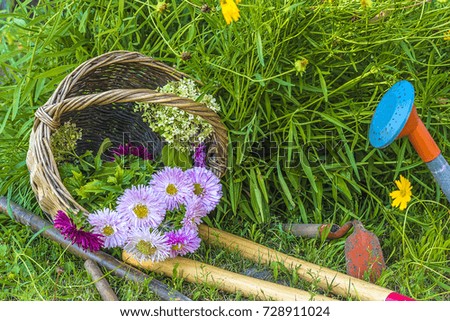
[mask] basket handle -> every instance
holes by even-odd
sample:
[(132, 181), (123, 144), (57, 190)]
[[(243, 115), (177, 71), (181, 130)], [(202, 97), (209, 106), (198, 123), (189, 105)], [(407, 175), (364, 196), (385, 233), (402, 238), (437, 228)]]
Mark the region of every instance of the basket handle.
[(53, 104), (46, 104), (40, 107), (36, 112), (35, 117), (53, 129), (59, 128), (59, 120), (61, 115), (69, 111), (73, 111), (82, 110), (90, 106), (94, 106), (108, 105), (114, 103), (139, 102), (145, 102), (164, 105), (170, 107), (175, 107), (202, 118), (212, 125), (219, 136), (226, 136), (227, 131), (225, 127), (222, 123), (219, 116), (212, 110), (208, 108), (205, 104), (196, 102), (187, 98), (183, 98), (173, 94), (167, 93), (162, 93), (148, 89), (114, 89), (99, 93), (79, 96), (68, 98), (60, 102)]

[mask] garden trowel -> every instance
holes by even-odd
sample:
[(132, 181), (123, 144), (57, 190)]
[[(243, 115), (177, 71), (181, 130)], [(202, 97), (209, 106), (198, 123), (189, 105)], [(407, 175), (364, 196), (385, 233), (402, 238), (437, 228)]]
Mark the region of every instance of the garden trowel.
[(368, 277), (371, 282), (375, 282), (379, 277), (385, 268), (385, 263), (381, 247), (377, 236), (373, 233), (365, 229), (362, 223), (357, 220), (345, 223), (342, 227), (332, 224), (287, 224), (283, 225), (283, 229), (297, 236), (306, 237), (320, 237), (324, 236), (328, 239), (336, 239), (342, 237), (353, 227), (353, 233), (347, 239), (345, 243), (345, 251), (347, 274), (362, 279)]

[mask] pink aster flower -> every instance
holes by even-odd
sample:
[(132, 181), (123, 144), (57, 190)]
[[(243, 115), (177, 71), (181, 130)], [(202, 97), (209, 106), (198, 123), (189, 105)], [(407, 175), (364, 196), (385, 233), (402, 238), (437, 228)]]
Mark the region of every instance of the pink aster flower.
[(136, 156), (143, 159), (144, 160), (152, 160), (153, 156), (144, 145), (134, 145), (127, 143), (125, 145), (121, 144), (117, 147), (113, 148), (111, 151), (113, 155), (123, 156), (132, 155)]
[(174, 167), (175, 168), (166, 167), (154, 175), (150, 183), (153, 189), (166, 204), (167, 210), (171, 210), (178, 209), (180, 205), (184, 203), (192, 195), (194, 186), (188, 176), (180, 168)]
[(103, 245), (103, 235), (91, 233), (77, 228), (72, 219), (68, 217), (65, 211), (59, 210), (54, 220), (54, 227), (59, 230), (65, 239), (70, 239), (72, 242), (72, 244), (76, 244), (86, 250), (93, 252), (99, 251)]
[(193, 198), (187, 203), (186, 208), (185, 215), (181, 223), (182, 223), (184, 227), (191, 229), (197, 230), (198, 226), (202, 221), (202, 218), (206, 216), (208, 213), (205, 208), (200, 198)]
[(93, 232), (103, 235), (104, 239), (104, 248), (122, 247), (125, 243), (127, 239), (129, 231), (129, 227), (127, 223), (122, 216), (115, 211), (106, 208), (101, 210), (96, 211), (88, 215), (88, 221), (93, 227)]
[(166, 235), (168, 240), (167, 241), (170, 248), (170, 256), (175, 257), (179, 255), (182, 256), (186, 255), (188, 253), (194, 253), (200, 246), (201, 239), (198, 236), (197, 231), (189, 228), (181, 228), (181, 229), (174, 231), (167, 232)]
[(190, 179), (193, 182), (194, 196), (200, 198), (204, 206), (208, 213), (215, 209), (220, 200), (222, 196), (222, 187), (219, 178), (211, 171), (205, 168), (199, 167), (194, 167), (187, 170), (186, 174)]
[(197, 167), (205, 167), (206, 165), (206, 146), (204, 143), (200, 143), (199, 145), (195, 147), (194, 155), (193, 156), (194, 162), (194, 166)]
[(161, 198), (153, 191), (151, 187), (141, 185), (139, 186), (134, 186), (131, 188), (126, 190), (118, 199), (117, 211), (129, 224), (129, 226), (140, 227), (148, 227), (155, 228), (159, 226), (164, 219), (166, 211), (165, 208), (165, 204)]
[(167, 242), (167, 236), (163, 235), (157, 230), (152, 230), (151, 232), (146, 228), (137, 228), (132, 231), (129, 238), (128, 243), (124, 246), (124, 250), (127, 252), (139, 262), (149, 261), (156, 262), (162, 261), (169, 257), (170, 253), (170, 248)]

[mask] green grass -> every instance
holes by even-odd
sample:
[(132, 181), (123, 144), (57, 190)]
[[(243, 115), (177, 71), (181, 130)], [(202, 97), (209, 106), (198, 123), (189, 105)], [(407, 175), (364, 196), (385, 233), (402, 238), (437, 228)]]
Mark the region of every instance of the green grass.
[[(400, 140), (383, 150), (372, 149), (367, 138), (368, 127), (375, 107), (384, 92), (399, 79), (409, 79), (415, 86), (418, 112), (446, 157), (450, 154), (449, 124), (450, 100), (450, 42), (443, 39), (450, 26), (449, 4), (436, 1), (375, 1), (372, 8), (362, 9), (359, 1), (330, 1), (258, 0), (240, 2), (241, 20), (226, 27), (217, 0), (168, 1), (168, 10), (162, 13), (155, 12), (156, 1), (56, 1), (30, 9), (25, 2), (12, 12), (0, 14), (0, 191), (28, 209), (41, 213), (32, 192), (25, 162), (34, 111), (46, 102), (60, 81), (79, 64), (90, 58), (109, 51), (122, 49), (142, 52), (177, 68), (202, 82), (206, 91), (215, 95), (222, 107), (221, 117), (229, 130), (229, 168), (223, 180), (224, 198), (217, 212), (209, 216), (212, 225), (330, 268), (345, 272), (344, 240), (328, 241), (298, 239), (282, 231), (278, 223), (290, 222), (342, 224), (352, 219), (360, 219), (367, 228), (379, 236), (388, 267), (378, 284), (420, 300), (448, 300), (450, 296), (450, 220), (448, 202), (407, 140)], [(0, 219), (0, 274), (0, 300), (98, 300), (98, 296), (79, 260), (48, 240), (33, 236), (31, 232), (2, 215)], [(273, 279), (313, 291), (314, 285), (304, 283), (276, 266), (266, 267), (248, 262), (237, 255), (203, 245), (196, 259), (242, 273), (250, 268), (269, 271)], [(229, 295), (207, 286), (194, 286), (180, 280), (155, 276), (198, 300), (242, 300), (241, 294)], [(399, 173), (409, 178), (413, 184), (414, 202), (403, 212), (391, 208), (389, 194)], [(157, 299), (145, 288), (109, 276), (121, 300)], [(304, 73), (296, 72), (295, 62), (305, 57), (309, 62)], [(213, 9), (209, 14), (199, 10), (205, 2)], [(185, 62), (181, 57), (182, 52), (189, 52), (193, 58)], [(58, 277), (57, 266), (64, 270)]]

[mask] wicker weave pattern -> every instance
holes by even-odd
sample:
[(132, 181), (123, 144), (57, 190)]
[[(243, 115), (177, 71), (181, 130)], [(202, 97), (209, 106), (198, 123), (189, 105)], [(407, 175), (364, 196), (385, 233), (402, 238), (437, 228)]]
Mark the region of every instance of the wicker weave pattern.
[(156, 88), (164, 85), (169, 81), (175, 81), (187, 76), (176, 70), (139, 53), (122, 51), (114, 51), (89, 60), (79, 66), (62, 81), (48, 101), (36, 111), (34, 124), (30, 139), (30, 144), (26, 162), (30, 172), (31, 184), (41, 208), (53, 217), (61, 209), (87, 212), (70, 194), (63, 184), (50, 145), (51, 134), (66, 120), (76, 117), (76, 125), (83, 127), (83, 149), (91, 148), (95, 149), (105, 137), (101, 133), (108, 133), (113, 136), (111, 140), (122, 141), (125, 134), (130, 131), (144, 141), (157, 139), (148, 127), (139, 122), (140, 116), (133, 112), (134, 102), (143, 102), (163, 104), (169, 108), (178, 108), (194, 115), (200, 116), (213, 126), (214, 130), (212, 141), (207, 152), (207, 165), (219, 178), (225, 173), (228, 141), (227, 132), (218, 115), (203, 104), (171, 94), (155, 92)]

